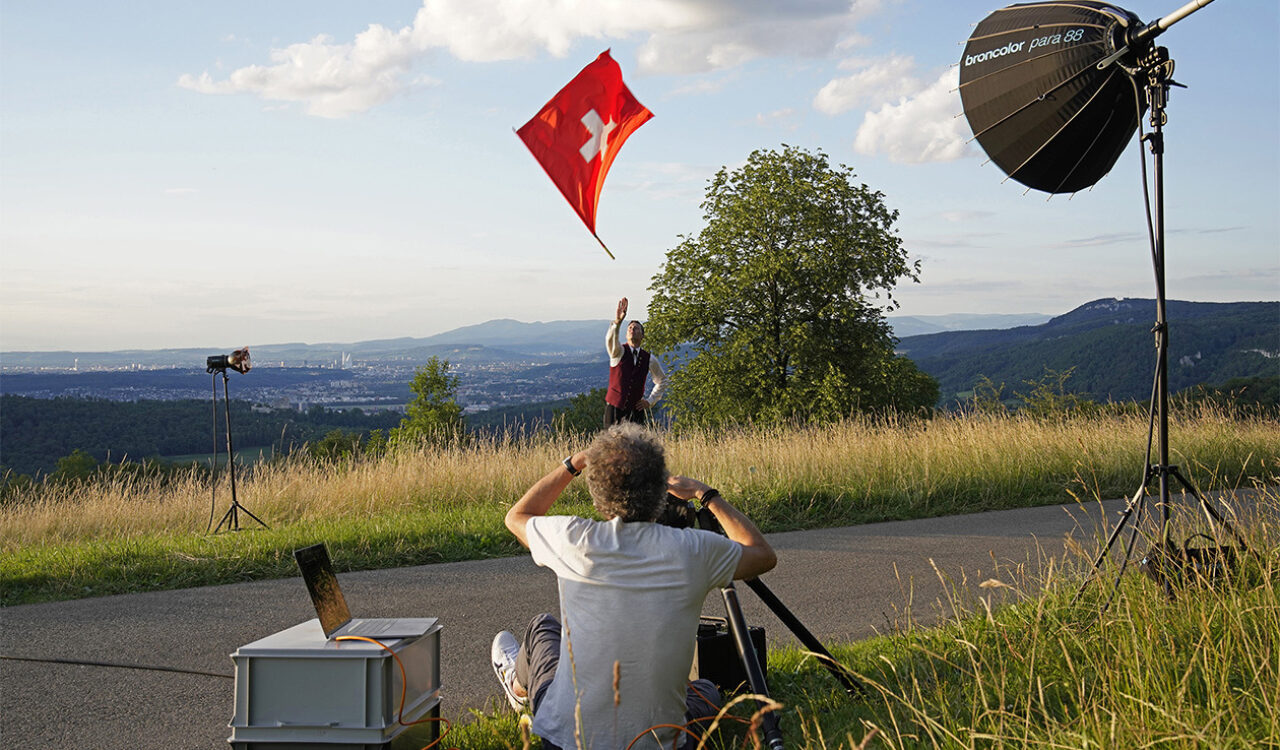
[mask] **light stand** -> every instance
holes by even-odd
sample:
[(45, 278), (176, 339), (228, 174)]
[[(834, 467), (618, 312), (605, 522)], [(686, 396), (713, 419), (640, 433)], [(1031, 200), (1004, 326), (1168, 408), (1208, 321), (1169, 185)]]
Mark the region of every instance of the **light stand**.
[(207, 372), (213, 375), (214, 440), (213, 469), (211, 483), (214, 495), (213, 505), (216, 505), (217, 467), (218, 466), (216, 433), (217, 425), (217, 375), (221, 374), (223, 382), (225, 430), (226, 434), (226, 448), (230, 473), (231, 504), (212, 532), (216, 534), (225, 526), (227, 531), (240, 531), (239, 513), (242, 511), (264, 528), (270, 528), (262, 520), (238, 502), (237, 495), (235, 463), (231, 426), (227, 369), (234, 369), (242, 373), (250, 370), (248, 349), (237, 350), (234, 354), (209, 357), (207, 361)]
[[(960, 96), (974, 137), (1005, 174), (1028, 187), (1052, 194), (1074, 192), (1090, 187), (1111, 170), (1134, 132), (1141, 131), (1143, 107), (1149, 107), (1152, 133), (1142, 137), (1154, 155), (1155, 191), (1153, 220), (1145, 157), (1141, 161), (1147, 218), (1156, 285), (1156, 369), (1148, 416), (1148, 441), (1142, 480), (1076, 597), (1081, 594), (1132, 517), (1143, 513), (1149, 484), (1157, 480), (1160, 514), (1159, 541), (1144, 565), (1165, 556), (1178, 565), (1190, 554), (1173, 546), (1169, 521), (1171, 477), (1196, 498), (1215, 532), (1215, 524), (1225, 526), (1245, 551), (1244, 540), (1169, 462), (1168, 411), (1168, 323), (1166, 315), (1163, 138), (1167, 102), (1173, 66), (1166, 49), (1153, 45), (1153, 40), (1177, 22), (1214, 1), (1192, 0), (1171, 14), (1145, 25), (1132, 13), (1103, 0), (1046, 0), (1018, 3), (993, 12), (974, 28), (960, 60)], [(1137, 537), (1136, 522), (1129, 538), (1121, 576)]]
[[(1146, 465), (1141, 485), (1128, 501), (1121, 518), (1094, 562), (1092, 570), (1096, 573), (1126, 525), (1136, 512), (1139, 521), (1144, 510), (1147, 489), (1153, 479), (1158, 480), (1158, 506), (1160, 510), (1159, 546), (1163, 551), (1172, 548), (1170, 522), (1170, 477), (1175, 478), (1196, 500), (1207, 517), (1211, 528), (1217, 523), (1227, 529), (1241, 546), (1242, 551), (1248, 549), (1245, 541), (1232, 525), (1192, 486), (1177, 467), (1169, 463), (1168, 409), (1168, 324), (1166, 314), (1165, 279), (1165, 247), (1163, 161), (1164, 152), (1163, 127), (1167, 120), (1165, 112), (1170, 85), (1179, 85), (1170, 78), (1174, 65), (1165, 47), (1154, 47), (1138, 63), (1138, 71), (1146, 77), (1146, 96), (1150, 111), (1151, 133), (1143, 137), (1153, 154), (1154, 196), (1154, 225), (1152, 229), (1152, 247), (1156, 292), (1156, 320), (1154, 328), (1157, 352), (1155, 380), (1149, 414), (1149, 423), (1154, 423), (1156, 432), (1157, 462), (1151, 463), (1151, 436), (1149, 431)], [(1122, 575), (1136, 540), (1137, 526), (1135, 521), (1121, 569)], [(1090, 575), (1077, 591), (1076, 599), (1091, 580)], [(1163, 584), (1167, 595), (1173, 595), (1167, 578)]]

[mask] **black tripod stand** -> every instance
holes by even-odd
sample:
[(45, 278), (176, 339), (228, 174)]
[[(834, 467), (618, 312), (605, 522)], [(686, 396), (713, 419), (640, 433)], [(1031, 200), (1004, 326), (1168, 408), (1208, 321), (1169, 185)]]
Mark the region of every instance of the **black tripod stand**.
[[(1244, 539), (1169, 461), (1168, 412), (1168, 331), (1165, 290), (1165, 240), (1163, 190), (1163, 126), (1167, 120), (1165, 112), (1170, 86), (1181, 86), (1171, 79), (1174, 65), (1165, 47), (1152, 47), (1137, 63), (1137, 68), (1126, 70), (1133, 79), (1144, 78), (1146, 99), (1150, 109), (1151, 133), (1142, 137), (1148, 144), (1153, 156), (1155, 191), (1155, 219), (1152, 227), (1149, 203), (1148, 211), (1156, 289), (1156, 321), (1154, 329), (1157, 353), (1157, 361), (1149, 414), (1149, 428), (1144, 476), (1140, 486), (1128, 502), (1120, 520), (1093, 564), (1093, 572), (1097, 574), (1103, 561), (1131, 518), (1137, 516), (1126, 547), (1121, 576), (1133, 550), (1147, 497), (1147, 489), (1153, 480), (1158, 480), (1158, 507), (1160, 511), (1159, 545), (1163, 550), (1172, 547), (1170, 523), (1170, 478), (1175, 479), (1194, 497), (1205, 514), (1212, 530), (1216, 522), (1232, 534), (1243, 550), (1247, 549)], [(1151, 461), (1152, 432), (1156, 433), (1157, 463)], [(1092, 575), (1080, 586), (1076, 599), (1092, 579)], [(1143, 180), (1146, 181), (1145, 160), (1143, 160)]]
[[(839, 681), (851, 697), (862, 697), (866, 690), (849, 670), (839, 663), (820, 642), (759, 578), (745, 579), (747, 585), (793, 633), (808, 650), (816, 654), (825, 668)], [(738, 655), (744, 667), (748, 685), (753, 694), (767, 697), (769, 693), (763, 670), (749, 632), (734, 585), (732, 581), (720, 590), (726, 608), (727, 622)], [(710, 511), (704, 508), (695, 513), (692, 505), (672, 500), (685, 506), (684, 515), (692, 518), (687, 525), (696, 525), (700, 528), (723, 534), (723, 530)], [(762, 717), (763, 736), (771, 750), (782, 750), (783, 742), (776, 712), (768, 711)]]
[(214, 438), (211, 485), (213, 494), (211, 501), (211, 511), (210, 522), (212, 522), (212, 508), (216, 506), (216, 496), (218, 461), (217, 453), (218, 449), (216, 434), (217, 426), (217, 375), (221, 373), (223, 381), (226, 448), (230, 473), (231, 504), (217, 526), (212, 528), (212, 533), (219, 533), (225, 524), (227, 531), (240, 531), (239, 513), (242, 511), (265, 528), (269, 528), (263, 521), (238, 502), (236, 491), (235, 461), (231, 431), (231, 420), (229, 404), (228, 383), (229, 378), (227, 372), (229, 365), (224, 362), (215, 362), (212, 357), (206, 371), (213, 375), (213, 416)]

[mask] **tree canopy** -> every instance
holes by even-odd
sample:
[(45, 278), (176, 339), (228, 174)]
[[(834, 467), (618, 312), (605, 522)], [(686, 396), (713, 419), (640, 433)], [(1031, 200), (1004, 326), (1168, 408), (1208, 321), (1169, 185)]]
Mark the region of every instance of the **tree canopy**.
[(907, 360), (893, 355), (893, 339), (882, 308), (895, 306), (890, 291), (902, 278), (918, 281), (919, 262), (911, 263), (894, 228), (898, 213), (886, 207), (883, 194), (856, 183), (851, 168), (830, 166), (826, 155), (784, 145), (783, 150), (756, 150), (738, 170), (723, 168), (710, 180), (703, 205), (705, 225), (695, 237), (683, 236), (649, 286), (653, 294), (646, 331), (648, 345), (680, 363), (670, 374), (666, 404), (678, 422), (718, 423), (734, 421), (825, 420), (883, 408), (909, 409), (932, 406), (937, 400), (937, 384)]
[(456, 402), (456, 394), (460, 378), (448, 373), (450, 363), (433, 355), (425, 365), (417, 368), (409, 387), (416, 397), (406, 405), (406, 413), (399, 426), (392, 430), (392, 441), (407, 442), (427, 440), (441, 441), (462, 437), (465, 425), (462, 409)]

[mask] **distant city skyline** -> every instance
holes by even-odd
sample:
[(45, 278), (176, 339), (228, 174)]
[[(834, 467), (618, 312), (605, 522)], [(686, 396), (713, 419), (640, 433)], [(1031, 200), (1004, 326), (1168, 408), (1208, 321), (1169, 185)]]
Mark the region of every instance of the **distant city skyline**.
[[(666, 251), (704, 226), (700, 205), (707, 181), (720, 167), (735, 168), (755, 149), (793, 145), (824, 152), (886, 198), (907, 250), (922, 263), (921, 283), (900, 285), (894, 315), (1028, 313), (1059, 315), (1096, 298), (1154, 296), (1136, 143), (1095, 187), (1071, 197), (1027, 193), (985, 160), (961, 113), (954, 67), (972, 27), (1002, 3), (910, 0), (821, 0), (800, 5), (712, 0), (601, 0), (586, 6), (546, 0), (376, 0), (367, 3), (230, 1), (211, 5), (7, 3), (0, 8), (0, 351), (96, 351), (358, 341), (434, 334), (503, 317), (527, 322), (607, 318), (622, 295), (641, 318)], [(1280, 299), (1280, 90), (1272, 80), (1280, 65), (1280, 12), (1274, 2), (1215, 2), (1172, 27), (1160, 40), (1176, 63), (1165, 134), (1168, 297), (1195, 302)], [(606, 47), (621, 66), (627, 85), (656, 116), (629, 138), (604, 185), (596, 227), (618, 259), (609, 260), (512, 132)], [(1122, 3), (1146, 22), (1174, 12), (1182, 1)]]

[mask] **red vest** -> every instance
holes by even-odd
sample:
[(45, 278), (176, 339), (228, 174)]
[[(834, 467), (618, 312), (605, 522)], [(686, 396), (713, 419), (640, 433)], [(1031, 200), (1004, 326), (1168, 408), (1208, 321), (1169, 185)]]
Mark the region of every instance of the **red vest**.
[[(630, 345), (622, 344), (623, 354), (617, 366), (611, 367), (606, 402), (618, 409), (627, 410), (634, 409), (638, 401), (643, 398), (646, 378), (649, 372), (650, 353), (642, 349), (633, 349)], [(638, 351), (638, 357), (633, 358), (633, 351)]]

